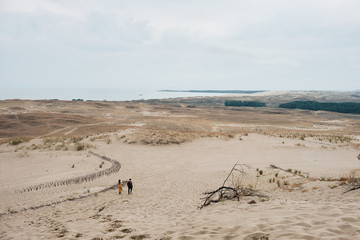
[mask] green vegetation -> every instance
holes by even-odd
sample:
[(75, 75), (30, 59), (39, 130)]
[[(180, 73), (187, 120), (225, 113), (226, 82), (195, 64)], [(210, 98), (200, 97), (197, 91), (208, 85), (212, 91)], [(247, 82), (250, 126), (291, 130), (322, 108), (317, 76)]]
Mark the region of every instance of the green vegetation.
[(18, 145), (24, 142), (28, 142), (29, 140), (29, 138), (25, 137), (18, 137), (10, 139), (9, 144), (12, 145)]
[(248, 101), (232, 100), (228, 100), (226, 101), (225, 102), (225, 106), (229, 106), (246, 107), (265, 107), (266, 105), (265, 103), (257, 101)]
[(360, 103), (350, 102), (334, 103), (336, 102), (325, 102), (321, 103), (316, 101), (294, 101), (292, 102), (285, 103), (279, 105), (280, 108), (299, 109), (313, 110), (315, 111), (320, 110), (336, 112), (343, 113), (351, 113), (360, 114)]
[(9, 144), (12, 145), (17, 145), (23, 142), (23, 140), (18, 138), (14, 139), (13, 139), (9, 141)]

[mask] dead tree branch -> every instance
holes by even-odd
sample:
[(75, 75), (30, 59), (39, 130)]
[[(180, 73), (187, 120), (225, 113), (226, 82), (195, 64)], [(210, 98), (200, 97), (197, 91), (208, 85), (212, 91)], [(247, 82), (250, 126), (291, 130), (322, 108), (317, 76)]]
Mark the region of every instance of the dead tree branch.
[[(256, 190), (249, 187), (242, 186), (242, 181), (245, 175), (247, 175), (246, 169), (249, 169), (249, 166), (242, 164), (236, 163), (233, 167), (224, 181), (222, 186), (217, 189), (213, 191), (209, 191), (202, 194), (206, 195), (200, 199), (204, 201), (200, 207), (200, 209), (206, 206), (210, 205), (212, 203), (216, 203), (225, 200), (231, 200), (236, 199), (239, 201), (241, 196), (256, 196), (262, 198), (269, 198), (264, 194)], [(232, 181), (227, 187), (226, 185), (230, 178), (231, 177)]]
[(345, 192), (345, 193), (359, 189), (360, 189), (360, 178), (353, 178), (355, 179), (351, 179), (350, 183), (349, 183)]

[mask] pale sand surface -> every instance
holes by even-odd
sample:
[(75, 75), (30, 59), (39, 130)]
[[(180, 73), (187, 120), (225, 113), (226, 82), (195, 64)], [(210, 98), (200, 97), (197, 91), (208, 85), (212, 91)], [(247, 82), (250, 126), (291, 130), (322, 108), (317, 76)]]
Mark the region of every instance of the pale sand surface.
[[(75, 176), (80, 176), (96, 171), (100, 171), (99, 165), (103, 161), (85, 151), (66, 151), (32, 150), (23, 155), (13, 151), (6, 145), (1, 145), (0, 162), (1, 175), (0, 198), (0, 213), (8, 213), (0, 217), (0, 239), (216, 239), (245, 239), (249, 235), (256, 233), (270, 234), (270, 239), (360, 239), (360, 190), (344, 193), (344, 186), (330, 187), (340, 182), (304, 179), (285, 172), (268, 168), (271, 163), (286, 169), (297, 169), (307, 173), (312, 177), (323, 178), (337, 178), (348, 175), (352, 170), (360, 168), (360, 163), (357, 157), (359, 151), (348, 146), (312, 140), (289, 139), (253, 134), (229, 139), (217, 138), (204, 138), (176, 145), (153, 146), (138, 144), (127, 144), (117, 138), (121, 133), (109, 135), (111, 142), (84, 140), (95, 146), (91, 150), (101, 155), (107, 156), (120, 162), (122, 167), (118, 173), (81, 184), (48, 188), (20, 194), (17, 190), (43, 182), (64, 179)], [(202, 193), (208, 190), (214, 190), (220, 186), (235, 162), (247, 164), (251, 167), (248, 183), (257, 177), (251, 175), (258, 168), (264, 171), (256, 186), (269, 196), (269, 200), (263, 202), (258, 198), (252, 197), (243, 198), (239, 201), (225, 201), (200, 209)], [(93, 195), (87, 198), (62, 203), (33, 210), (21, 211), (22, 209), (95, 192), (117, 183), (118, 178), (125, 180), (132, 177), (134, 184), (134, 193), (128, 196), (126, 186), (122, 195), (117, 194), (117, 189)], [(276, 183), (268, 183), (268, 178), (273, 178), (275, 173), (279, 173), (279, 179), (293, 183), (302, 182), (301, 188), (278, 188)], [(251, 205), (247, 203), (252, 198), (258, 203)], [(105, 163), (104, 168), (110, 167), (110, 163)]]

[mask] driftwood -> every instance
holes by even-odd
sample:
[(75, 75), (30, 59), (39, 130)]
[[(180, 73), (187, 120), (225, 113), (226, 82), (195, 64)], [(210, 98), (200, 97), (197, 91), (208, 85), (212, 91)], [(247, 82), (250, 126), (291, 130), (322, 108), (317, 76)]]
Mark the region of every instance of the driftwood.
[[(245, 175), (247, 175), (246, 170), (250, 168), (247, 165), (236, 163), (233, 167), (224, 181), (222, 186), (217, 189), (213, 191), (210, 191), (203, 193), (206, 196), (202, 198), (203, 202), (199, 209), (201, 209), (206, 206), (210, 205), (212, 203), (216, 203), (225, 200), (231, 200), (235, 199), (239, 201), (241, 196), (256, 196), (262, 198), (267, 198), (269, 197), (262, 193), (261, 192), (249, 187), (242, 186), (242, 182)], [(230, 177), (231, 179), (231, 183), (229, 183)]]

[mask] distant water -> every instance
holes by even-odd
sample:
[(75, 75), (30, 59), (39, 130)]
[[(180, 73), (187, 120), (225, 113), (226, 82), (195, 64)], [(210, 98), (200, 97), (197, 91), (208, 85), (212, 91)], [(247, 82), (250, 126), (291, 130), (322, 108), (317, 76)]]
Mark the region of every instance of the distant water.
[(61, 88), (57, 89), (53, 88), (44, 88), (40, 89), (30, 88), (22, 88), (18, 89), (12, 88), (0, 88), (0, 100), (11, 99), (27, 99), (31, 100), (48, 99), (70, 100), (74, 99), (93, 100), (122, 101), (140, 100), (157, 99), (161, 99), (183, 97), (210, 96), (217, 96), (228, 95), (231, 93), (222, 93), (192, 92), (166, 92), (157, 90), (145, 89), (120, 89), (90, 88)]

